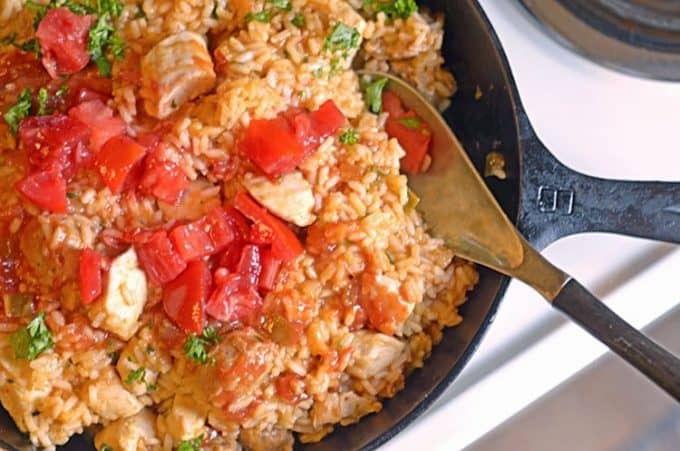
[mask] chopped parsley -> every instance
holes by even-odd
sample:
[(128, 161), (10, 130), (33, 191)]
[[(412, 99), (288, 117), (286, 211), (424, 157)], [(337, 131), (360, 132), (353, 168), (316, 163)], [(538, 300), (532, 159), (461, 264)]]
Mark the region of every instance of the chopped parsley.
[(111, 77), (111, 63), (108, 58), (107, 54), (111, 49), (114, 29), (110, 14), (102, 14), (94, 25), (90, 30), (87, 45), (87, 50), (98, 68), (100, 73), (106, 77)]
[(62, 97), (66, 95), (68, 93), (69, 89), (68, 85), (64, 84), (59, 88), (55, 94), (58, 97)]
[(246, 15), (246, 21), (248, 22), (255, 21), (263, 23), (270, 23), (272, 16), (272, 11), (268, 9), (257, 12), (251, 12)]
[(291, 11), (292, 7), (290, 0), (268, 0), (268, 3), (272, 4), (275, 7), (281, 10), (287, 11)]
[(388, 81), (388, 78), (379, 78), (365, 85), (365, 98), (368, 105), (369, 110), (375, 114), (379, 114), (382, 110), (382, 92)]
[(341, 60), (338, 58), (334, 58), (330, 60), (329, 79), (336, 75), (337, 74), (342, 71), (342, 69)]
[(356, 144), (358, 141), (358, 132), (354, 129), (348, 129), (339, 136), (339, 141), (344, 144), (351, 145)]
[(47, 103), (48, 103), (49, 97), (47, 89), (41, 86), (38, 93), (38, 110), (37, 115), (41, 116), (49, 114)]
[(386, 1), (382, 0), (364, 0), (363, 4), (363, 8), (376, 12), (383, 12), (388, 18), (393, 19), (397, 17), (404, 19), (406, 19), (412, 14), (418, 10), (418, 6), (415, 0), (390, 0)]
[(421, 125), (421, 120), (417, 117), (409, 117), (407, 118), (402, 118), (397, 121), (409, 129), (418, 129)]
[(146, 374), (146, 370), (145, 367), (141, 366), (136, 369), (130, 372), (127, 377), (125, 382), (128, 384), (133, 384), (144, 380)]
[(32, 93), (29, 88), (25, 88), (20, 94), (16, 104), (9, 108), (2, 116), (8, 125), (13, 135), (17, 134), (20, 121), (29, 116), (32, 102)]
[(177, 448), (177, 451), (200, 451), (204, 435), (200, 434), (198, 437), (188, 440), (184, 440), (180, 442)]
[(298, 28), (302, 28), (305, 24), (305, 16), (301, 13), (299, 12), (295, 14), (295, 15), (291, 21), (292, 24)]
[(324, 51), (334, 51), (341, 50), (345, 52), (351, 49), (359, 47), (360, 35), (358, 30), (339, 21), (333, 28), (324, 41), (323, 48)]
[(207, 347), (215, 344), (221, 341), (221, 339), (214, 328), (208, 326), (202, 333), (200, 337), (195, 334), (190, 334), (185, 342), (183, 347), (185, 354), (188, 359), (200, 364), (214, 363), (214, 358), (209, 357)]
[(26, 327), (20, 329), (10, 336), (9, 341), (15, 353), (15, 358), (20, 359), (33, 360), (44, 351), (51, 348), (53, 344), (52, 336), (44, 321), (46, 313), (42, 312), (31, 320)]
[(17, 45), (19, 49), (25, 52), (31, 53), (35, 53), (37, 58), (40, 58), (41, 54), (41, 49), (38, 39), (33, 38), (28, 40), (21, 44)]

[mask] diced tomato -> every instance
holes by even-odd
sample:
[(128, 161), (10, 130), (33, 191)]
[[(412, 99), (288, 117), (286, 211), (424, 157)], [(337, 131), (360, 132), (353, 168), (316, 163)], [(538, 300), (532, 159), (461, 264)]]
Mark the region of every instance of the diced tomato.
[(66, 182), (60, 173), (55, 170), (50, 170), (46, 171), (32, 173), (25, 177), (16, 184), (16, 188), (22, 195), (42, 209), (56, 213), (66, 213), (67, 209)]
[(206, 230), (207, 228), (204, 220), (200, 220), (188, 224), (177, 226), (170, 232), (169, 236), (175, 248), (181, 257), (188, 262), (206, 256), (213, 254), (215, 251), (212, 241)]
[(270, 291), (275, 285), (281, 264), (281, 260), (273, 256), (271, 250), (266, 249), (261, 252), (261, 269), (258, 286), (261, 290)]
[(93, 15), (79, 16), (65, 7), (50, 9), (41, 21), (36, 31), (36, 35), (41, 47), (43, 65), (52, 78), (57, 79), (59, 75), (75, 73), (87, 66), (90, 60), (90, 55), (88, 51), (88, 37), (89, 31), (96, 19)]
[(81, 302), (85, 305), (90, 304), (102, 294), (102, 262), (103, 258), (101, 254), (91, 249), (85, 249), (80, 252), (79, 267), (80, 290)]
[(254, 245), (250, 244), (243, 247), (237, 267), (237, 272), (245, 276), (249, 283), (254, 286), (258, 286), (258, 280), (262, 269), (261, 262), (260, 249)]
[(205, 305), (211, 290), (211, 275), (207, 263), (202, 260), (197, 260), (190, 263), (184, 272), (175, 279), (163, 287), (163, 304), (164, 310), (170, 319), (179, 327), (186, 331), (198, 334), (202, 332), (205, 319)]
[(242, 213), (232, 206), (226, 206), (224, 210), (226, 214), (227, 221), (236, 235), (234, 240), (243, 241), (247, 240), (250, 235), (250, 227)]
[(243, 320), (254, 314), (259, 313), (262, 307), (263, 301), (255, 288), (247, 279), (247, 277), (241, 274), (234, 273), (226, 276), (222, 283), (216, 286), (206, 306), (206, 312), (215, 319), (226, 322), (230, 321)]
[(241, 151), (249, 158), (266, 174), (273, 177), (293, 171), (304, 159), (306, 154), (304, 147), (297, 139), (292, 126), (284, 117), (280, 116), (269, 120), (260, 119), (252, 120), (240, 145)]
[(69, 116), (87, 125), (91, 131), (90, 142), (89, 140), (90, 148), (93, 152), (97, 153), (107, 141), (115, 136), (124, 134), (126, 129), (126, 123), (119, 117), (114, 115), (113, 110), (107, 106), (99, 99), (94, 99), (82, 103), (70, 109), (68, 113)]
[(227, 269), (230, 271), (236, 271), (241, 255), (243, 248), (246, 244), (246, 242), (241, 240), (235, 240), (226, 247), (220, 256), (219, 261), (219, 266)]
[(29, 88), (34, 92), (49, 83), (51, 79), (44, 69), (34, 53), (30, 53), (17, 50), (11, 50), (7, 49), (0, 52), (0, 86), (4, 87), (0, 93), (0, 111), (5, 112), (8, 107), (16, 103), (18, 96), (25, 88)]
[(79, 168), (89, 165), (92, 157), (86, 144), (90, 136), (90, 130), (86, 125), (79, 121), (62, 114), (56, 114), (48, 116), (37, 116), (24, 119), (19, 125), (19, 139), (32, 167), (43, 170), (54, 170), (62, 172), (64, 179), (69, 180)]
[[(70, 77), (65, 83), (67, 91), (65, 95), (65, 106), (72, 107), (88, 101), (99, 100), (106, 105), (112, 94), (112, 83), (111, 79), (103, 76), (95, 66), (78, 72)], [(65, 85), (59, 80), (55, 88), (58, 89)]]
[(173, 280), (187, 267), (187, 263), (183, 260), (175, 249), (165, 230), (161, 230), (154, 233), (146, 243), (136, 245), (135, 247), (142, 267), (146, 273), (155, 284), (160, 286)]
[(413, 111), (406, 111), (400, 98), (390, 90), (386, 90), (382, 95), (383, 108), (389, 115), (385, 125), (385, 128), (389, 136), (397, 139), (405, 152), (405, 156), (401, 158), (400, 166), (405, 172), (413, 174), (418, 173), (423, 171), (424, 161), (429, 151), (430, 144), (432, 137), (432, 131), (428, 124)]
[(254, 223), (251, 228), (249, 241), (257, 245), (261, 246), (265, 246), (269, 245), (273, 242), (274, 238), (272, 229), (265, 225), (260, 223)]
[(273, 238), (272, 243), (272, 252), (275, 257), (284, 261), (288, 261), (294, 259), (303, 253), (304, 249), (295, 234), (280, 220), (269, 213), (255, 201), (246, 193), (241, 192), (236, 195), (234, 202), (235, 207), (253, 222), (258, 223), (271, 229)]
[(403, 107), (402, 101), (393, 91), (389, 90), (384, 90), (382, 97), (382, 110), (387, 113), (391, 116), (397, 118), (401, 117), (406, 112)]
[(425, 158), (428, 153), (432, 134), (431, 130), (427, 124), (413, 112), (410, 111), (398, 118), (389, 117), (386, 122), (385, 128), (389, 136), (397, 139), (405, 152), (405, 156), (401, 158), (400, 166), (405, 172), (413, 174), (422, 172)]
[(164, 161), (150, 156), (145, 162), (143, 174), (140, 181), (140, 188), (160, 200), (175, 205), (180, 201), (182, 195), (189, 183), (189, 181), (186, 175), (177, 164), (171, 161)]
[(135, 165), (139, 163), (146, 153), (146, 149), (131, 138), (123, 135), (114, 137), (105, 143), (95, 160), (95, 166), (104, 183), (108, 186), (112, 193), (117, 194), (122, 190), (128, 175)]
[(206, 228), (214, 249), (215, 253), (221, 251), (237, 238), (236, 233), (230, 222), (230, 218), (224, 208), (216, 208), (209, 213), (204, 218)]
[(345, 121), (345, 117), (332, 100), (328, 100), (320, 106), (318, 110), (311, 112), (310, 115), (312, 130), (316, 138), (318, 145), (341, 128)]

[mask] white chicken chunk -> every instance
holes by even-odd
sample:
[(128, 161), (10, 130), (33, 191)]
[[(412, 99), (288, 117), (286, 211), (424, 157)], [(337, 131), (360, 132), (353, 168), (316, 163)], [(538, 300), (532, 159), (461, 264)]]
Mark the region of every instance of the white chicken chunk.
[(192, 32), (184, 31), (168, 37), (157, 43), (141, 60), (141, 73), (142, 77), (140, 95), (144, 100), (145, 109), (149, 115), (161, 119), (165, 118), (174, 112), (181, 105), (211, 90), (215, 83), (216, 78), (211, 57), (208, 51), (205, 40), (202, 35)]
[(143, 407), (142, 403), (131, 393), (125, 389), (115, 372), (111, 369), (100, 378), (87, 383), (83, 388), (84, 391), (83, 396), (89, 408), (95, 413), (106, 420), (112, 421), (134, 415), (140, 411)]
[(149, 444), (153, 442), (156, 436), (155, 425), (155, 417), (151, 410), (145, 408), (135, 415), (127, 418), (123, 418), (109, 424), (96, 434), (95, 439), (95, 448), (101, 450), (106, 445), (117, 451), (136, 451), (139, 449), (150, 449)]
[(108, 281), (104, 295), (93, 305), (89, 312), (90, 319), (95, 323), (101, 322), (98, 326), (117, 335), (124, 340), (129, 340), (136, 332), (140, 326), (139, 319), (147, 298), (147, 280), (143, 271), (139, 268), (137, 256), (133, 248), (131, 248), (112, 261), (109, 273)]
[(394, 337), (380, 333), (366, 332), (357, 332), (352, 343), (355, 350), (352, 359), (348, 368), (348, 373), (356, 377), (364, 378), (378, 375), (386, 369), (401, 356), (405, 349), (405, 343)]
[(285, 175), (276, 180), (271, 180), (266, 177), (247, 174), (243, 182), (244, 187), (257, 201), (275, 215), (298, 226), (303, 227), (311, 225), (316, 219), (313, 210), (315, 203), (311, 185), (300, 172), (296, 171)]
[(200, 412), (200, 407), (189, 396), (177, 394), (174, 399), (171, 408), (165, 418), (165, 425), (170, 435), (177, 441), (188, 440), (198, 436), (204, 433), (204, 428), (207, 415)]

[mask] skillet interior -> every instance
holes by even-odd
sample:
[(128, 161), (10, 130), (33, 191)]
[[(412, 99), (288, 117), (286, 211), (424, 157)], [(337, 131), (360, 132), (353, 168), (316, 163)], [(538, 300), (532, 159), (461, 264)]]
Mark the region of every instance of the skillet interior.
[[(479, 170), (483, 171), (485, 156), (491, 150), (499, 150), (505, 155), (508, 179), (504, 180), (488, 179), (489, 186), (510, 218), (516, 219), (518, 215), (519, 194), (519, 137), (517, 124), (514, 91), (508, 66), (494, 33), (475, 0), (438, 0), (419, 3), (446, 15), (446, 32), (443, 52), (448, 67), (453, 71), (460, 88), (445, 116)], [(426, 362), (424, 368), (416, 371), (407, 378), (405, 389), (394, 398), (385, 401), (383, 411), (365, 418), (357, 424), (347, 427), (341, 427), (318, 444), (302, 446), (298, 449), (318, 451), (326, 450), (373, 449), (392, 438), (429, 407), (432, 403), (458, 375), (476, 348), (483, 334), (493, 319), (499, 302), (510, 279), (480, 267), (480, 282), (461, 311), (465, 321), (459, 326), (445, 331), (442, 342), (433, 349), (432, 355)], [(481, 91), (481, 98), (475, 99), (478, 86)]]
[[(436, 0), (419, 2), (447, 16), (445, 42), (443, 51), (448, 66), (455, 75), (460, 87), (452, 106), (444, 115), (481, 172), (485, 156), (491, 150), (501, 150), (505, 156), (508, 179), (503, 182), (493, 178), (487, 182), (507, 214), (514, 219), (518, 218), (519, 188), (519, 143), (514, 92), (508, 67), (493, 31), (475, 0)], [(394, 398), (385, 401), (382, 412), (367, 417), (357, 424), (347, 427), (340, 427), (320, 443), (299, 446), (299, 449), (314, 451), (330, 450), (373, 449), (390, 439), (426, 410), (431, 404), (458, 375), (476, 348), (484, 332), (491, 322), (510, 279), (480, 267), (480, 283), (461, 310), (464, 320), (460, 326), (445, 331), (442, 342), (434, 349), (424, 368), (416, 371), (408, 377), (405, 389)], [(11, 441), (10, 436), (17, 428), (3, 410), (0, 414), (0, 442), (4, 439)], [(81, 450), (91, 448), (92, 438), (76, 436), (60, 450)], [(482, 93), (481, 98), (475, 99), (478, 86)]]

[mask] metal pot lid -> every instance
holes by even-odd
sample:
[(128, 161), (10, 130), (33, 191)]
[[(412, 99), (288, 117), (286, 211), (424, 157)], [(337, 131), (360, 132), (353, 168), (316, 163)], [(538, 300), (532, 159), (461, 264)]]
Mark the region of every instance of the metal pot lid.
[(557, 41), (598, 63), (633, 75), (680, 82), (680, 1), (658, 0), (520, 0), (529, 13), (536, 18)]

